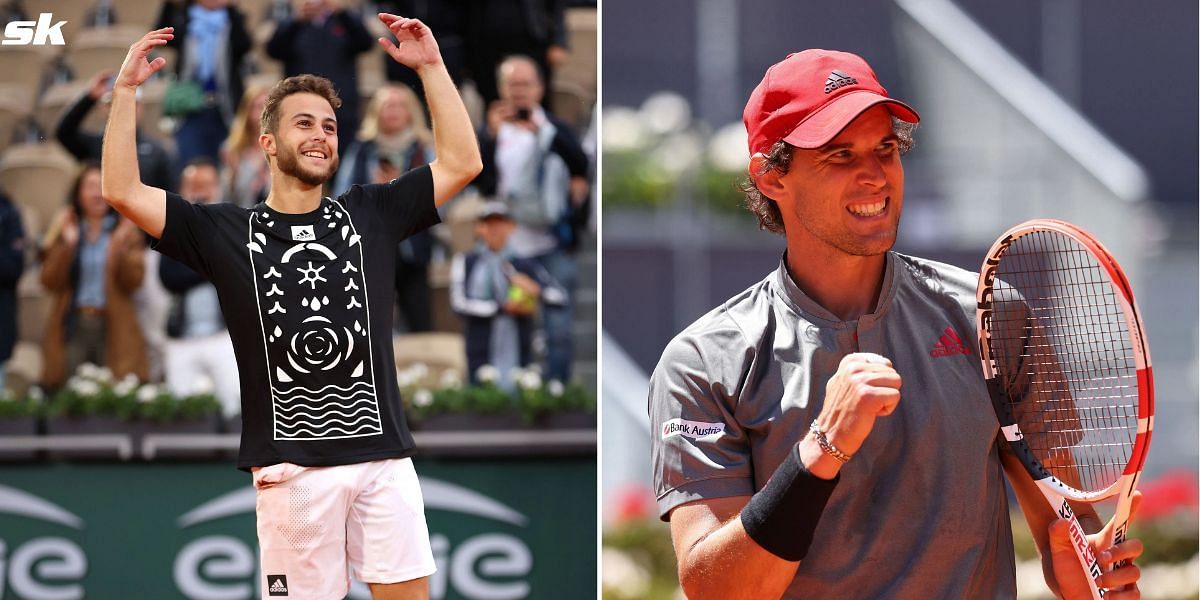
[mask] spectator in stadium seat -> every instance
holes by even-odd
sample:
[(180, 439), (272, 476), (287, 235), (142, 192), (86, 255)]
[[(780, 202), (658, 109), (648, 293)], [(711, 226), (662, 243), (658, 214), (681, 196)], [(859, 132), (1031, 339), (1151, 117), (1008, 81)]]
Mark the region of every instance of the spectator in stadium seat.
[[(344, 193), (354, 184), (386, 183), (406, 172), (429, 163), (434, 159), (432, 134), (428, 126), (421, 103), (411, 89), (399, 84), (391, 84), (380, 88), (368, 104), (356, 141), (343, 156), (342, 165), (334, 181), (332, 192), (335, 196)], [(434, 242), (433, 235), (427, 230), (408, 237), (398, 245), (395, 282), (398, 304), (406, 332), (420, 332), (432, 330), (432, 318), (430, 301), (429, 268)]]
[(174, 27), (174, 39), (170, 46), (178, 51), (178, 59), (174, 61), (178, 80), (196, 82), (205, 94), (206, 107), (181, 118), (175, 137), (179, 164), (186, 164), (193, 158), (199, 156), (215, 157), (228, 133), (237, 104), (243, 95), (242, 62), (253, 43), (246, 26), (243, 13), (229, 0), (168, 0), (163, 3), (156, 28)]
[(564, 65), (568, 57), (565, 0), (469, 0), (466, 29), (468, 63), (471, 75), (486, 106), (503, 96), (497, 74), (501, 64), (511, 55), (527, 56), (536, 63), (541, 81), (549, 88), (555, 70)]
[(13, 205), (7, 195), (0, 191), (0, 391), (5, 387), (7, 364), (12, 355), (16, 339), (16, 286), (24, 268), (25, 235), (20, 213)]
[(144, 238), (136, 226), (110, 209), (101, 193), (99, 163), (87, 162), (72, 186), (71, 206), (65, 207), (49, 229), (45, 238), (40, 279), (52, 299), (43, 342), (43, 363), (42, 386), (57, 389), (84, 361), (109, 367), (117, 379), (132, 373), (144, 382), (149, 377), (145, 344), (132, 296), (142, 283), (144, 272)]
[[(100, 160), (101, 154), (102, 136), (101, 132), (87, 132), (82, 130), (82, 124), (91, 110), (102, 104), (106, 112), (110, 100), (108, 92), (115, 72), (110, 69), (95, 73), (88, 82), (86, 90), (62, 115), (55, 128), (55, 139), (79, 161)], [(159, 141), (145, 134), (139, 125), (136, 135), (138, 158), (148, 184), (174, 190), (174, 154)], [(137, 107), (139, 123), (141, 119), (143, 105), (139, 94)]]
[[(376, 3), (380, 11), (417, 18), (438, 33), (439, 45), (447, 70), (455, 84), (461, 87), (465, 73), (467, 60), (466, 28), (472, 0), (380, 0)], [(385, 73), (388, 80), (408, 86), (417, 96), (424, 107), (424, 92), (418, 75), (410, 69), (393, 61), (385, 61)]]
[(222, 173), (222, 189), (226, 200), (246, 209), (266, 200), (270, 190), (270, 177), (267, 159), (258, 144), (261, 117), (270, 87), (266, 85), (254, 85), (247, 89), (240, 102), (234, 121), (234, 126), (221, 148), (221, 159), (225, 167)]
[[(186, 396), (203, 391), (202, 380), (207, 377), (226, 417), (240, 414), (240, 390), (237, 365), (231, 338), (227, 330), (215, 287), (200, 274), (183, 263), (161, 254), (157, 274), (166, 288), (174, 295), (171, 314), (167, 329), (170, 339), (167, 343), (165, 365), (166, 383), (176, 395)], [(180, 196), (194, 204), (214, 204), (222, 201), (218, 163), (206, 158), (196, 158), (184, 168), (181, 175)]]
[(451, 302), (453, 310), (463, 317), (469, 382), (479, 383), (479, 368), (489, 364), (498, 370), (497, 384), (504, 389), (513, 389), (512, 373), (515, 368), (533, 363), (532, 343), (535, 315), (540, 305), (561, 306), (567, 301), (567, 293), (537, 261), (515, 257), (508, 244), (516, 226), (504, 202), (493, 201), (484, 204), (474, 230), (479, 242), (474, 251), (454, 256), (451, 271)]
[(571, 129), (540, 105), (545, 89), (536, 64), (531, 58), (517, 55), (507, 58), (498, 69), (501, 98), (489, 107), (486, 125), (479, 133), (484, 169), (475, 182), (481, 193), (506, 203), (517, 226), (509, 245), (515, 256), (537, 260), (568, 293), (568, 301), (562, 305), (545, 307), (542, 314), (547, 346), (546, 377), (564, 382), (569, 381), (572, 361), (573, 298), (578, 266), (573, 251), (578, 247), (580, 230), (587, 223), (589, 189), (587, 157)]
[(344, 0), (300, 0), (291, 18), (279, 24), (266, 47), (268, 55), (283, 62), (285, 77), (307, 74), (319, 75), (331, 80), (343, 103), (335, 112), (338, 122), (339, 147), (348, 148), (353, 140), (352, 135), (359, 123), (359, 99), (356, 56), (374, 48), (375, 38), (367, 30), (360, 13), (342, 5)]

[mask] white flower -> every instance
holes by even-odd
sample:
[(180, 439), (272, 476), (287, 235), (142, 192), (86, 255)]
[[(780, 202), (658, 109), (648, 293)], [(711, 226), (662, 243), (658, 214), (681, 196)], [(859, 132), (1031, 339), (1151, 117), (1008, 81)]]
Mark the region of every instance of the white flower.
[(80, 387), (84, 382), (89, 381), (80, 375), (75, 375), (68, 379), (66, 383), (68, 389), (77, 394), (82, 394)]
[(204, 395), (213, 393), (215, 389), (215, 383), (211, 377), (207, 374), (200, 374), (194, 381), (192, 387), (192, 394), (197, 395)]
[(96, 370), (94, 379), (101, 383), (112, 383), (114, 379), (113, 372), (107, 367), (101, 367)]
[(138, 386), (137, 376), (129, 375), (116, 384), (113, 389), (114, 393), (120, 396), (125, 396), (133, 392)]
[(416, 406), (423, 407), (430, 406), (433, 402), (434, 395), (429, 389), (421, 388), (414, 392), (413, 401)]
[(70, 385), (70, 389), (78, 395), (83, 396), (92, 396), (97, 395), (100, 391), (100, 385), (96, 382), (88, 379), (76, 378), (71, 378), (75, 381)]
[(476, 374), (476, 379), (483, 383), (495, 383), (499, 377), (499, 372), (497, 368), (489, 364), (484, 364), (477, 369)]
[(143, 403), (148, 403), (154, 400), (159, 394), (157, 387), (152, 384), (145, 384), (140, 387), (137, 392), (137, 399)]
[(542, 379), (539, 373), (531, 370), (523, 370), (518, 373), (514, 373), (514, 380), (520, 388), (527, 390), (536, 390), (542, 387)]
[(429, 367), (425, 363), (419, 362), (411, 364), (410, 368), (414, 375), (418, 380), (425, 378), (429, 373)]
[(397, 385), (402, 388), (409, 387), (416, 384), (420, 379), (416, 372), (411, 367), (397, 370)]
[(28, 391), (28, 395), (29, 399), (38, 402), (44, 401), (46, 397), (43, 389), (39, 386), (31, 386)]
[(563, 383), (560, 381), (555, 379), (548, 382), (547, 389), (553, 397), (561, 397), (565, 390)]
[(460, 374), (455, 369), (447, 369), (442, 372), (440, 379), (440, 387), (443, 389), (451, 389), (460, 387), (462, 383)]
[(80, 377), (88, 379), (96, 379), (98, 374), (99, 369), (95, 364), (88, 362), (80, 364), (75, 373)]

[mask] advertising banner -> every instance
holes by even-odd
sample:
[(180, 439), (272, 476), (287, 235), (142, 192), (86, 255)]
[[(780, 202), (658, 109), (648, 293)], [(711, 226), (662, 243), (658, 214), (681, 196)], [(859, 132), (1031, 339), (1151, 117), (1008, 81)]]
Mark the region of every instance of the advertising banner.
[[(254, 512), (255, 496), (249, 474), (235, 470), (229, 462), (0, 464), (0, 600), (147, 599), (241, 600), (260, 597)], [(596, 587), (596, 471), (593, 457), (489, 460), (473, 459), (417, 459), (415, 465), (420, 476), (438, 571), (431, 579), (431, 599), (593, 598)], [(348, 599), (370, 599), (368, 587), (355, 581)]]

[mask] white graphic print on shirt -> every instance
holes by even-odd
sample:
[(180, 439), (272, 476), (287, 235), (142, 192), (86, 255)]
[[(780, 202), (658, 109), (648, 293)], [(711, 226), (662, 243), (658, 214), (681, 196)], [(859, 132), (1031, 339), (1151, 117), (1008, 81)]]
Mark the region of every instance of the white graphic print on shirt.
[(264, 210), (252, 211), (249, 224), (250, 238), (248, 246), (255, 281), (257, 306), (265, 342), (273, 411), (273, 431), (275, 440), (323, 440), (380, 435), (382, 428), (373, 370), (362, 249), (359, 235), (343, 207), (328, 200), (324, 202), (320, 222), (302, 228), (279, 222)]

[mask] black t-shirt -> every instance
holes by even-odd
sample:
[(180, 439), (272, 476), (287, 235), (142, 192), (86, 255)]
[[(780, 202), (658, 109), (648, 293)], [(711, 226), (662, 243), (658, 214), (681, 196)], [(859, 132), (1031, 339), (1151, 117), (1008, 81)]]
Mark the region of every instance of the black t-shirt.
[(431, 170), (422, 166), (387, 184), (354, 186), (337, 199), (324, 198), (316, 211), (303, 214), (281, 214), (261, 203), (249, 209), (232, 204), (192, 205), (174, 193), (167, 193), (166, 225), (155, 249), (196, 269), (215, 285), (233, 344), (240, 375), (243, 425), (238, 463), (240, 469), (286, 462), (309, 466), (337, 465), (413, 455), (414, 445), (400, 402), (391, 336), (395, 250), (398, 241), (438, 223)]

